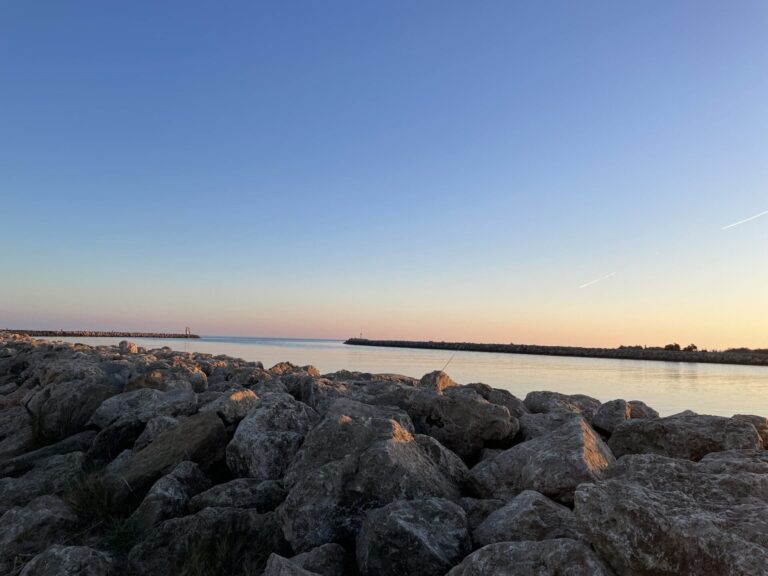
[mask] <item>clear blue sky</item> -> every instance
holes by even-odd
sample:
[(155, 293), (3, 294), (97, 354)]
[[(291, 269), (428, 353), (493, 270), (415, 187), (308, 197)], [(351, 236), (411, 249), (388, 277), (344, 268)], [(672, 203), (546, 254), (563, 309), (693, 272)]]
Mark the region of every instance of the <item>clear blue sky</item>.
[(0, 254), (0, 327), (192, 329), (205, 334), (343, 337), (358, 333), (386, 337), (613, 345), (694, 341), (705, 346), (768, 345), (768, 215), (723, 231), (721, 227), (768, 210), (768, 4), (764, 0), (593, 2), (510, 1), (276, 2), (6, 1), (0, 7), (0, 201), (3, 244)]

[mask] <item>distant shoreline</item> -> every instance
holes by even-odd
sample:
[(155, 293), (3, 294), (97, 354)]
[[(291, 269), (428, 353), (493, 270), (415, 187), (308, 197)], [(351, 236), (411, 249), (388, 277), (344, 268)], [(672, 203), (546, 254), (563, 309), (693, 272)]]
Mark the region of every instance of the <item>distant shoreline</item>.
[(18, 334), (22, 334), (33, 337), (112, 337), (135, 338), (178, 339), (200, 339), (199, 335), (188, 333), (164, 333), (142, 332), (102, 331), (74, 331), (32, 330), (2, 329), (0, 332), (5, 332)]
[(726, 351), (722, 352), (666, 350), (662, 348), (640, 348), (634, 347), (614, 348), (592, 348), (513, 344), (492, 344), (452, 342), (385, 340), (373, 340), (358, 338), (352, 338), (345, 341), (346, 345), (462, 351), (555, 356), (674, 362), (728, 364), (737, 365), (768, 366), (768, 354), (746, 351)]

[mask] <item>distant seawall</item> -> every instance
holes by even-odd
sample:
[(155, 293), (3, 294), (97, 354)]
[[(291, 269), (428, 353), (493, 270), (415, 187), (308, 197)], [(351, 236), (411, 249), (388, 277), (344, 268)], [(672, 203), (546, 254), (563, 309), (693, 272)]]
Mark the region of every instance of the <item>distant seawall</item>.
[(0, 332), (4, 332), (27, 335), (33, 337), (107, 337), (140, 338), (175, 339), (177, 338), (188, 339), (197, 339), (201, 337), (195, 334), (177, 333), (128, 332), (112, 331), (68, 331), (34, 330), (0, 329)]
[(450, 342), (421, 341), (379, 340), (352, 338), (344, 342), (349, 345), (404, 348), (521, 354), (575, 357), (619, 359), (677, 362), (730, 364), (743, 365), (768, 366), (768, 354), (751, 352), (740, 352), (679, 351), (656, 348), (591, 348), (513, 344), (493, 344)]

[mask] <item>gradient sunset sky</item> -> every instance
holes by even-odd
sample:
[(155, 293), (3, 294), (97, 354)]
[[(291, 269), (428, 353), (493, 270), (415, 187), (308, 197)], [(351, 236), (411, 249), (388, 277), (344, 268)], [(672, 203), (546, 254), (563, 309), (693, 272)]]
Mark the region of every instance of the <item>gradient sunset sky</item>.
[(367, 337), (588, 345), (694, 343), (707, 347), (768, 347), (768, 215), (722, 229), (768, 210), (768, 1), (610, 1), (293, 1), (255, 2), (10, 0), (0, 5), (0, 328), (192, 330), (207, 335), (347, 337), (363, 332)]

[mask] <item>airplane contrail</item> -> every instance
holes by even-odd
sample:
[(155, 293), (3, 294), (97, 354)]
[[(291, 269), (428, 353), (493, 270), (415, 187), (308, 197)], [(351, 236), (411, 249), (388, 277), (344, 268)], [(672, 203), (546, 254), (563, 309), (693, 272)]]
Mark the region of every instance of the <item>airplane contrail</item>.
[(586, 288), (616, 275), (616, 271), (611, 273), (604, 276), (591, 281), (584, 284), (579, 287), (581, 289)]
[(768, 215), (768, 210), (762, 212), (745, 219), (725, 226), (720, 229), (722, 230), (726, 230), (740, 225), (754, 220), (763, 216)]

